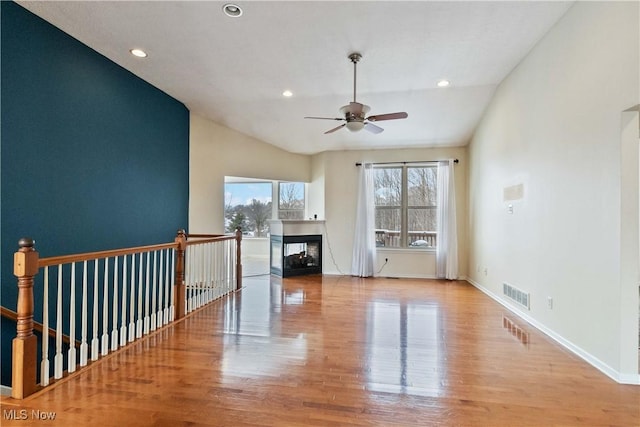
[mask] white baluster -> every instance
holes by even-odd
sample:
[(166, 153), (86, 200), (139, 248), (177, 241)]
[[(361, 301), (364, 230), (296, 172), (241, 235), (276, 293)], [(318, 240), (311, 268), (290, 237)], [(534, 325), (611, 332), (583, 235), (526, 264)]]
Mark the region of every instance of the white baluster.
[(172, 322), (175, 318), (175, 266), (176, 250), (172, 248), (171, 265), (171, 277), (170, 290), (171, 296), (170, 303), (169, 318)]
[(194, 245), (191, 248), (191, 310), (193, 311), (196, 307), (196, 299), (198, 296), (198, 247)]
[(232, 286), (235, 288), (241, 279), (242, 278), (238, 276), (237, 264), (242, 261), (238, 258), (238, 244), (237, 239), (235, 242), (234, 240), (233, 251), (233, 258), (232, 260), (234, 268), (233, 269), (233, 279)]
[(219, 253), (221, 257), (220, 266), (220, 271), (218, 272), (216, 281), (217, 283), (216, 287), (217, 291), (216, 293), (216, 297), (219, 297), (227, 293), (223, 291), (225, 287), (227, 268), (227, 261), (226, 256), (227, 254), (228, 240), (219, 243)]
[(164, 299), (165, 299), (163, 312), (164, 324), (168, 324), (170, 320), (170, 259), (170, 249), (165, 249), (165, 257), (166, 261), (165, 268), (165, 293)]
[(236, 268), (234, 260), (235, 260), (235, 256), (236, 250), (235, 240), (227, 240), (227, 243), (225, 251), (225, 257), (227, 265), (227, 272), (225, 276), (225, 289), (231, 290), (231, 288), (235, 282), (234, 280)]
[(191, 311), (191, 291), (192, 293), (191, 284), (192, 262), (193, 262), (192, 258), (192, 246), (187, 246), (185, 250), (185, 282), (186, 290), (185, 295), (186, 299), (186, 303), (185, 305), (187, 313)]
[(143, 255), (141, 252), (139, 255), (138, 278), (138, 315), (136, 325), (136, 338), (142, 337), (143, 329), (143, 319), (142, 306), (143, 296), (142, 292), (143, 280)]
[(231, 275), (230, 264), (230, 259), (231, 241), (227, 240), (223, 249), (225, 258), (224, 263), (224, 272), (222, 282), (222, 286), (226, 289), (228, 288), (230, 275)]
[(88, 262), (85, 260), (83, 263), (82, 295), (81, 320), (81, 334), (80, 357), (80, 366), (86, 366), (88, 362), (88, 355), (87, 332), (87, 313), (88, 309), (87, 304), (87, 288), (88, 276), (87, 278), (88, 270)]
[(130, 309), (129, 318), (130, 322), (128, 328), (129, 336), (127, 341), (132, 342), (135, 340), (135, 254), (132, 254), (131, 259), (131, 266), (130, 289), (130, 303), (129, 301)]
[(192, 301), (191, 306), (193, 311), (196, 307), (197, 292), (198, 274), (198, 259), (199, 255), (198, 248), (195, 244), (192, 248)]
[(198, 297), (198, 247), (194, 245), (191, 248), (191, 306), (191, 310), (195, 310), (196, 306), (196, 300)]
[(225, 250), (224, 248), (225, 255), (225, 271), (223, 279), (222, 286), (228, 290), (231, 279), (233, 272), (234, 267), (232, 263), (233, 252), (233, 241), (229, 240), (225, 242)]
[(119, 289), (118, 280), (119, 275), (118, 266), (119, 262), (118, 261), (119, 257), (115, 255), (114, 260), (113, 289), (112, 317), (111, 345), (111, 350), (114, 351), (118, 349), (118, 303), (119, 296), (118, 287)]
[(197, 274), (197, 267), (198, 255), (197, 246), (191, 246), (192, 252), (192, 259), (191, 266), (192, 264), (191, 273), (192, 280), (191, 293), (191, 310), (195, 309), (195, 299), (197, 295), (196, 289), (198, 277)]
[(164, 280), (164, 270), (163, 272), (164, 264), (164, 250), (160, 250), (159, 265), (159, 272), (158, 295), (158, 309), (156, 317), (157, 328), (162, 327), (163, 323), (163, 302)]
[[(216, 274), (212, 267), (211, 282), (211, 299), (213, 300), (218, 298), (219, 296), (219, 285), (216, 279)], [(212, 250), (214, 253), (211, 257), (215, 256), (215, 249), (219, 243), (213, 245)], [(226, 242), (222, 242), (223, 245)]]
[(204, 292), (203, 297), (203, 306), (209, 302), (210, 294), (210, 287), (211, 265), (210, 259), (211, 253), (211, 245), (214, 243), (208, 243), (203, 246), (204, 254), (203, 279)]
[(191, 299), (191, 310), (195, 310), (198, 306), (198, 285), (200, 282), (200, 271), (198, 271), (198, 258), (200, 255), (197, 244), (191, 247), (192, 251), (191, 257), (193, 261), (191, 272), (191, 282), (193, 290), (193, 295)]
[[(222, 264), (223, 259), (218, 257), (222, 256), (221, 255), (221, 250), (223, 247), (225, 242), (224, 241), (220, 242), (216, 242), (212, 244), (212, 253), (210, 258), (211, 268), (211, 276), (212, 288), (217, 290), (219, 282), (220, 282), (221, 272), (220, 266), (224, 264)], [(212, 299), (219, 297), (218, 292), (216, 291)]]
[(235, 277), (236, 267), (235, 263), (236, 255), (236, 240), (232, 240), (228, 242), (228, 253), (227, 258), (228, 270), (227, 281), (226, 285), (228, 290), (235, 286)]
[[(218, 273), (214, 271), (212, 275), (212, 299), (216, 299), (220, 297), (220, 283), (218, 279)], [(225, 241), (217, 243), (214, 247), (218, 250), (213, 252), (216, 253), (220, 250), (219, 247), (222, 246), (223, 248), (226, 243), (226, 241)]]
[(209, 244), (207, 260), (208, 268), (208, 282), (210, 289), (210, 300), (216, 299), (215, 289), (217, 281), (217, 270), (216, 263), (217, 259), (218, 249), (220, 242), (213, 242)]
[(63, 333), (62, 332), (62, 265), (59, 263), (58, 268), (57, 295), (56, 307), (56, 354), (54, 358), (54, 378), (57, 379), (62, 378), (63, 370), (62, 338)]
[(127, 342), (127, 278), (127, 257), (126, 253), (123, 257), (122, 290), (121, 320), (120, 335), (120, 346), (125, 346)]
[(217, 242), (213, 243), (212, 252), (210, 260), (212, 273), (211, 275), (212, 285), (216, 291), (214, 295), (215, 298), (219, 297), (220, 272), (220, 263), (221, 247), (226, 242)]
[(41, 375), (41, 386), (48, 386), (50, 378), (49, 355), (49, 336), (48, 334), (49, 324), (48, 290), (49, 286), (49, 274), (48, 267), (44, 267), (43, 308), (43, 325), (42, 348)]
[(150, 252), (147, 252), (146, 271), (146, 278), (145, 297), (144, 306), (145, 304), (144, 331), (145, 335), (149, 333), (150, 320), (149, 313), (149, 303), (150, 303), (149, 299), (150, 289), (149, 290), (150, 284)]
[(216, 298), (220, 296), (223, 293), (221, 285), (222, 281), (221, 280), (222, 276), (224, 273), (224, 269), (220, 268), (220, 259), (223, 246), (225, 242), (216, 242), (216, 243), (213, 249), (213, 254), (211, 257), (211, 263), (213, 270), (213, 280), (216, 285)]
[(103, 331), (101, 347), (101, 354), (104, 356), (109, 353), (109, 345), (108, 322), (108, 270), (109, 258), (105, 258), (104, 265), (103, 290), (103, 316), (102, 329)]
[(197, 255), (195, 258), (195, 262), (194, 275), (195, 281), (194, 292), (194, 310), (200, 306), (200, 302), (202, 289), (202, 245), (194, 245), (194, 251)]
[(211, 301), (212, 297), (212, 271), (213, 273), (212, 267), (211, 260), (213, 245), (213, 243), (207, 243), (205, 246), (205, 257), (206, 261), (205, 268), (205, 297), (204, 301), (206, 305)]
[(95, 258), (94, 263), (93, 306), (92, 331), (93, 335), (91, 343), (91, 360), (96, 361), (99, 356), (99, 351), (98, 328), (99, 327), (98, 320), (98, 304), (99, 286), (98, 282), (99, 260)]
[(237, 249), (238, 241), (234, 239), (232, 247), (232, 257), (231, 261), (232, 265), (232, 280), (231, 284), (234, 288), (238, 282), (239, 278), (237, 276), (237, 269), (236, 267), (239, 260), (237, 258)]
[(225, 246), (224, 250), (225, 254), (225, 271), (222, 284), (223, 284), (224, 288), (228, 288), (229, 283), (232, 272), (231, 267), (231, 241), (227, 240), (229, 241), (225, 241)]
[(153, 331), (156, 329), (156, 315), (157, 293), (157, 252), (159, 251), (154, 251), (153, 256), (153, 265), (152, 290), (151, 312), (150, 321), (151, 325), (150, 326), (150, 330)]
[(186, 246), (184, 254), (184, 259), (185, 265), (184, 263), (185, 286), (185, 295), (186, 299), (185, 308), (186, 313), (190, 312), (190, 307), (189, 303), (190, 297), (190, 288), (191, 266), (190, 268), (191, 260), (191, 246)]
[(204, 274), (205, 258), (204, 245), (198, 245), (199, 252), (200, 256), (200, 264), (198, 270), (198, 285), (197, 306), (199, 308), (202, 304), (202, 296), (204, 288)]
[[(227, 240), (218, 243), (218, 255), (220, 258), (218, 265), (218, 271), (216, 275), (216, 281), (218, 289), (223, 289), (225, 281), (226, 263), (226, 246), (228, 241)], [(220, 297), (221, 295), (219, 290), (216, 297)]]
[(76, 368), (77, 361), (77, 355), (75, 345), (75, 328), (76, 330), (75, 319), (76, 312), (75, 305), (75, 262), (71, 263), (70, 300), (69, 307), (70, 305), (70, 329), (69, 338), (70, 346), (68, 352), (68, 372), (70, 373), (75, 372)]

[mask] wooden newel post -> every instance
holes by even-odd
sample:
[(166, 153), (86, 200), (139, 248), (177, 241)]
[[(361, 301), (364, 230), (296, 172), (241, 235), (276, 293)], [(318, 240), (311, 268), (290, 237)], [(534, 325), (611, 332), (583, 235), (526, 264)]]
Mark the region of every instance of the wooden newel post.
[(174, 290), (176, 314), (175, 318), (178, 319), (184, 317), (186, 313), (185, 301), (186, 297), (185, 274), (185, 255), (187, 239), (186, 233), (184, 229), (179, 229), (175, 241), (178, 245), (176, 252), (175, 279), (174, 284)]
[(17, 320), (17, 334), (12, 343), (12, 397), (16, 399), (22, 399), (34, 393), (38, 388), (36, 376), (37, 364), (37, 339), (33, 332), (34, 298), (33, 290), (34, 278), (38, 271), (38, 263), (39, 255), (34, 248), (35, 240), (27, 238), (21, 238), (18, 243), (20, 249), (14, 253), (14, 274), (18, 279)]
[(241, 250), (242, 232), (240, 227), (237, 227), (235, 232), (236, 246), (236, 286), (235, 290), (242, 288), (242, 269), (241, 254)]

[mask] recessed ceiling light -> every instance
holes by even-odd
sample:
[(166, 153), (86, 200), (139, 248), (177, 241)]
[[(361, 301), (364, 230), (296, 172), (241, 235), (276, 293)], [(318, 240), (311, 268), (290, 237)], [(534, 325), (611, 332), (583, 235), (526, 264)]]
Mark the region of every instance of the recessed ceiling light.
[(223, 10), (226, 15), (233, 18), (240, 17), (243, 13), (242, 9), (237, 5), (235, 4), (226, 4), (223, 6)]
[(446, 80), (443, 79), (443, 80), (438, 81), (437, 84), (438, 87), (446, 87), (450, 85), (450, 81)]
[(133, 55), (137, 57), (143, 58), (147, 57), (147, 53), (140, 49), (131, 49), (130, 52)]
[(290, 90), (286, 90), (281, 94), (285, 97), (292, 97), (293, 95), (293, 94)]

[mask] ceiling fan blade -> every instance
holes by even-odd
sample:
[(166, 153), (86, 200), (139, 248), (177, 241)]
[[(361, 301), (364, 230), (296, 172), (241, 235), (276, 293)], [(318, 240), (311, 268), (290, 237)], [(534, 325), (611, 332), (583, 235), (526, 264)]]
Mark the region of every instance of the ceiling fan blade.
[(364, 129), (375, 134), (378, 134), (384, 131), (384, 129), (369, 122), (368, 122), (364, 124)]
[(325, 134), (329, 134), (334, 132), (346, 126), (346, 123), (343, 124), (338, 126), (323, 133)]
[(377, 115), (367, 117), (367, 120), (372, 121), (380, 121), (389, 120), (400, 119), (404, 119), (408, 117), (408, 114), (405, 112), (396, 112), (398, 113), (393, 113)]
[(308, 119), (313, 119), (330, 120), (346, 120), (343, 118), (337, 118), (319, 117), (310, 117), (308, 116), (303, 118)]

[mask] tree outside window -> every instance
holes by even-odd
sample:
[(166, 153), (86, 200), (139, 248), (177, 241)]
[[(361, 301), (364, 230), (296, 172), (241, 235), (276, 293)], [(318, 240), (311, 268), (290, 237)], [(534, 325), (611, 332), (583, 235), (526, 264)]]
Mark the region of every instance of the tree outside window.
[(374, 168), (376, 219), (376, 246), (392, 247), (435, 248), (437, 241), (436, 235), (437, 225), (437, 166), (433, 164), (388, 166)]
[(267, 237), (269, 232), (268, 224), (268, 220), (272, 219), (272, 203), (271, 199), (272, 185), (270, 182), (241, 182), (237, 183), (225, 183), (225, 228), (226, 232), (233, 232), (237, 227), (241, 227), (243, 233), (248, 237)]
[(280, 182), (278, 186), (279, 199), (278, 210), (278, 219), (304, 219), (305, 198), (304, 195), (304, 183), (298, 182)]

